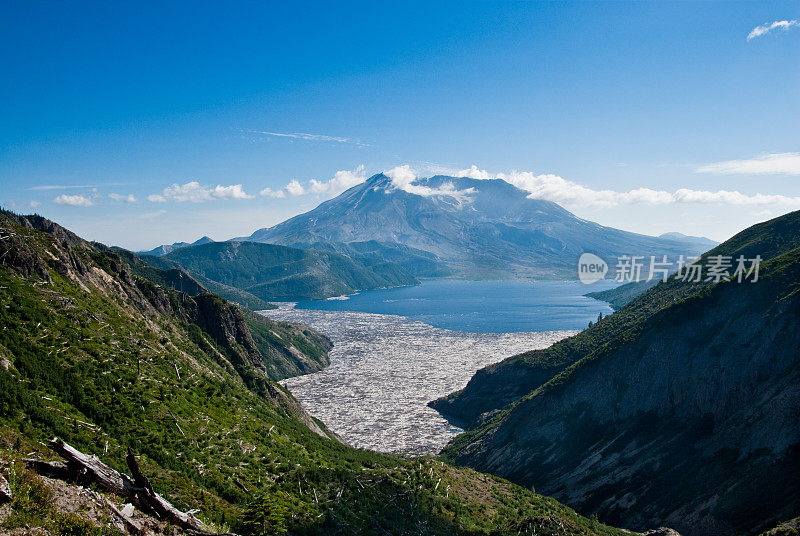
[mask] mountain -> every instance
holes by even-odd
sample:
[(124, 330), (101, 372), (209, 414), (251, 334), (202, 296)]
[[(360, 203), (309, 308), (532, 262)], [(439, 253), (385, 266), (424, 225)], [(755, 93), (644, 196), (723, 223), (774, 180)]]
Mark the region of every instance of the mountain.
[(262, 300), (285, 301), (304, 299), (320, 299), (347, 294), (362, 290), (417, 284), (418, 280), (405, 269), (398, 264), (366, 256), (350, 257), (329, 251), (305, 250), (270, 244), (231, 241), (180, 248), (160, 258), (148, 257), (148, 262), (165, 262), (173, 263), (202, 280), (208, 280), (244, 291)]
[(758, 281), (685, 282), (674, 275), (583, 332), (545, 349), (516, 356), (477, 372), (465, 389), (431, 404), (470, 428), (445, 448), (445, 458), (536, 488), (604, 521), (634, 528), (667, 524), (687, 535), (753, 534), (800, 513), (800, 235), (800, 211), (747, 229), (704, 255), (698, 263), (707, 266), (718, 256), (762, 258)]
[(659, 235), (659, 238), (674, 240), (684, 242), (695, 243), (707, 250), (719, 244), (720, 243), (704, 237), (691, 236), (676, 232), (669, 232)]
[(185, 242), (177, 242), (169, 245), (163, 244), (152, 249), (153, 250), (138, 252), (142, 254), (158, 256), (165, 255), (177, 249), (185, 247), (204, 244), (214, 242), (209, 236), (204, 236), (194, 242), (189, 243)]
[[(45, 218), (0, 212), (0, 449), (0, 488), (11, 490), (11, 504), (0, 504), (0, 533), (123, 535), (111, 521), (119, 521), (120, 499), (107, 490), (90, 489), (32, 472), (55, 454), (44, 445), (54, 435), (119, 471), (127, 471), (126, 457), (131, 447), (152, 486), (142, 490), (159, 494), (184, 511), (191, 510), (215, 534), (235, 532), (247, 536), (285, 533), (299, 535), (355, 534), (482, 535), (555, 534), (610, 536), (630, 534), (581, 516), (556, 501), (496, 477), (449, 465), (429, 457), (410, 459), (352, 448), (338, 441), (321, 422), (308, 415), (287, 390), (272, 380), (270, 364), (286, 364), (285, 353), (318, 362), (330, 347), (323, 336), (304, 326), (269, 323), (204, 290), (188, 274), (160, 272), (101, 244), (89, 243)], [(183, 282), (187, 293), (160, 282)], [(167, 526), (162, 534), (190, 534)], [(251, 329), (259, 321), (266, 329)]]
[[(131, 267), (135, 274), (157, 282), (163, 286), (183, 292), (191, 292), (186, 285), (186, 278), (190, 278), (197, 284), (209, 291), (227, 300), (240, 305), (252, 311), (275, 309), (276, 306), (244, 290), (217, 282), (198, 274), (190, 276), (177, 262), (169, 260), (163, 256), (156, 256), (141, 254), (136, 254), (115, 247), (114, 249)], [(181, 274), (181, 278), (164, 278), (162, 274), (176, 274)]]
[(293, 247), (331, 251), (350, 257), (358, 258), (362, 257), (376, 260), (380, 260), (397, 264), (414, 276), (420, 278), (435, 278), (451, 276), (452, 272), (442, 260), (432, 253), (396, 243), (371, 241), (345, 243), (341, 242), (316, 242), (309, 244), (304, 243), (292, 244)]
[(326, 243), (347, 243), (370, 241), (399, 244), (434, 254), (445, 262), (456, 275), (475, 278), (538, 277), (575, 277), (578, 257), (585, 252), (591, 252), (614, 264), (618, 255), (668, 255), (671, 259), (682, 255), (696, 255), (708, 248), (691, 241), (672, 238), (658, 238), (609, 228), (579, 218), (552, 202), (528, 198), (529, 194), (503, 181), (437, 176), (414, 182), (414, 194), (397, 187), (388, 176), (378, 174), (310, 211), (270, 228), (258, 230), (243, 240), (290, 245)]

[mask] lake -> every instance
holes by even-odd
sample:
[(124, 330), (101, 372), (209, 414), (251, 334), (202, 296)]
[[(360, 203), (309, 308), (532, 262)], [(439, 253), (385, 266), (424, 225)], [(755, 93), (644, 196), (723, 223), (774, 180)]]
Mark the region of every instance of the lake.
[(464, 387), (477, 370), (511, 355), (548, 346), (584, 328), (601, 313), (611, 313), (607, 304), (581, 296), (586, 292), (608, 288), (614, 285), (590, 286), (569, 282), (483, 282), (439, 280), (424, 282), (418, 286), (364, 292), (344, 299), (282, 304), (278, 309), (261, 312), (270, 318), (308, 324), (329, 336), (334, 342), (330, 366), (323, 371), (282, 381), (311, 414), (320, 419), (333, 431), (353, 446), (412, 455), (434, 454), (462, 430), (452, 425), (425, 404), (429, 401)]
[(351, 311), (395, 315), (441, 328), (460, 331), (503, 333), (583, 329), (600, 314), (609, 314), (614, 311), (604, 302), (585, 297), (585, 293), (615, 288), (619, 283), (607, 280), (588, 285), (575, 281), (471, 281), (442, 279), (422, 281), (421, 285), (368, 291), (344, 297), (325, 300), (313, 300), (298, 302), (295, 308), (331, 311)]

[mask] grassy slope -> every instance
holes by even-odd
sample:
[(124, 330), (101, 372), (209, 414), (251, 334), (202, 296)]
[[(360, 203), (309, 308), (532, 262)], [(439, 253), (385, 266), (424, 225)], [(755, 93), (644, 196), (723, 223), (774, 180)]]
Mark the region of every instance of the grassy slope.
[[(128, 279), (118, 261), (108, 253), (70, 246), (48, 234), (19, 226), (0, 215), (3, 236), (13, 236), (20, 253), (12, 259), (14, 268), (0, 265), (0, 362), (0, 423), (6, 448), (25, 453), (31, 443), (57, 435), (85, 451), (97, 454), (119, 470), (124, 468), (124, 449), (129, 445), (142, 455), (142, 465), (157, 489), (181, 507), (201, 509), (201, 517), (249, 533), (258, 534), (257, 526), (303, 534), (524, 534), (536, 529), (538, 534), (623, 534), (579, 515), (555, 501), (505, 481), (426, 458), (412, 460), (354, 449), (308, 429), (312, 422), (288, 392), (236, 360), (230, 348), (187, 319), (193, 298), (138, 278)], [(252, 491), (253, 498), (240, 489), (237, 479)], [(40, 261), (42, 270), (24, 268)]]

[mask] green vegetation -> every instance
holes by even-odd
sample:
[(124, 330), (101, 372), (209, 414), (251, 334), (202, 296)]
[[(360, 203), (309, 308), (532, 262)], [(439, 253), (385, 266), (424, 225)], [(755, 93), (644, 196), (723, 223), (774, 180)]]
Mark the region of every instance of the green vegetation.
[(397, 243), (372, 240), (346, 243), (340, 242), (317, 242), (310, 244), (298, 244), (297, 247), (301, 247), (334, 252), (354, 258), (364, 258), (394, 263), (402, 267), (415, 277), (424, 278), (446, 277), (452, 275), (452, 270), (441, 260), (435, 254)]
[(352, 293), (356, 291), (394, 286), (417, 284), (418, 280), (398, 264), (373, 257), (349, 257), (333, 252), (298, 249), (270, 244), (247, 242), (218, 242), (178, 249), (160, 258), (161, 262), (174, 262), (191, 274), (245, 291), (265, 301), (290, 301), (302, 299), (319, 299)]
[[(140, 464), (156, 489), (181, 509), (199, 508), (201, 519), (248, 534), (266, 534), (285, 529), (294, 534), (532, 534), (618, 535), (624, 533), (581, 516), (555, 501), (501, 479), (453, 467), (431, 458), (411, 459), (355, 449), (331, 438), (322, 424), (309, 416), (285, 388), (267, 379), (290, 371), (264, 365), (265, 347), (294, 349), (319, 362), (324, 361), (325, 339), (305, 328), (265, 321), (209, 293), (191, 296), (136, 274), (117, 252), (82, 240), (51, 222), (0, 213), (0, 326), (0, 431), (16, 455), (35, 451), (47, 457), (46, 449), (34, 443), (57, 435), (83, 451), (96, 454), (116, 469), (125, 471), (124, 455), (129, 446), (141, 455)], [(30, 483), (30, 502), (20, 507), (16, 522), (51, 527), (42, 490)], [(154, 280), (165, 275), (159, 272), (148, 272)], [(92, 527), (75, 529), (91, 535)], [(0, 468), (5, 477), (12, 475), (8, 468)]]
[(318, 371), (326, 367), (329, 363), (328, 353), (332, 346), (330, 340), (317, 332), (307, 327), (289, 323), (274, 321), (245, 309), (243, 314), (249, 330), (258, 349), (265, 358), (266, 372), (270, 379), (276, 381), (286, 378)]
[(634, 299), (646, 291), (659, 283), (659, 279), (648, 280), (628, 283), (609, 290), (588, 293), (584, 295), (602, 301), (608, 302), (615, 311), (620, 309), (629, 303)]

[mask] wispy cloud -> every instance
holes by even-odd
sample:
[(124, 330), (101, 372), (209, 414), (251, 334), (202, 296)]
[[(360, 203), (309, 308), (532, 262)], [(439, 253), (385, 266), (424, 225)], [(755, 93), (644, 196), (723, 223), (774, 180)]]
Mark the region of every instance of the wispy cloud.
[(95, 184), (71, 185), (56, 184), (38, 185), (27, 188), (27, 190), (34, 191), (59, 190), (78, 189), (96, 189), (102, 186), (123, 186), (131, 184), (127, 182), (109, 182), (101, 185)]
[(474, 166), (454, 172), (455, 175), (479, 179), (488, 179), (499, 178), (529, 193), (528, 198), (549, 200), (564, 205), (606, 207), (637, 204), (650, 205), (661, 205), (687, 203), (743, 205), (785, 205), (800, 206), (800, 197), (793, 197), (771, 194), (760, 194), (749, 195), (734, 191), (720, 190), (715, 192), (682, 188), (673, 192), (643, 188), (623, 192), (611, 190), (595, 190), (553, 174), (536, 174), (532, 172), (489, 173)]
[(153, 212), (144, 213), (138, 216), (139, 219), (147, 220), (156, 218), (164, 214), (168, 211), (162, 209), (162, 210), (153, 211)]
[(282, 133), (266, 131), (252, 130), (247, 130), (248, 133), (266, 136), (278, 137), (302, 140), (311, 141), (318, 141), (331, 142), (354, 145), (361, 147), (370, 147), (371, 145), (360, 141), (356, 139), (318, 134), (302, 133)]
[(760, 37), (778, 29), (786, 31), (794, 27), (800, 27), (800, 23), (796, 20), (779, 20), (781, 21), (776, 21), (757, 26), (748, 34), (747, 39), (749, 41), (755, 38)]
[(132, 194), (128, 194), (126, 195), (114, 193), (109, 193), (108, 197), (116, 201), (122, 201), (126, 203), (134, 203), (137, 201), (136, 197)]
[(80, 207), (88, 207), (94, 205), (94, 204), (91, 198), (80, 195), (68, 195), (62, 194), (53, 199), (54, 203), (65, 205)]
[(800, 175), (800, 153), (795, 152), (791, 153), (777, 153), (767, 154), (751, 159), (735, 160), (723, 161), (711, 163), (698, 167), (695, 171), (699, 173), (728, 174), (775, 174)]
[(85, 189), (96, 188), (96, 185), (40, 185), (27, 188), (29, 190), (36, 191), (53, 190), (76, 189)]
[(38, 208), (40, 205), (41, 207), (41, 202), (34, 200), (29, 203), (29, 206), (32, 208)]
[(181, 185), (175, 184), (163, 189), (161, 193), (149, 195), (147, 199), (152, 202), (164, 202), (168, 201), (187, 202), (202, 202), (214, 200), (239, 199), (250, 199), (254, 197), (247, 194), (243, 189), (241, 184), (225, 186), (218, 185), (212, 188), (202, 186), (196, 181), (192, 181)]

